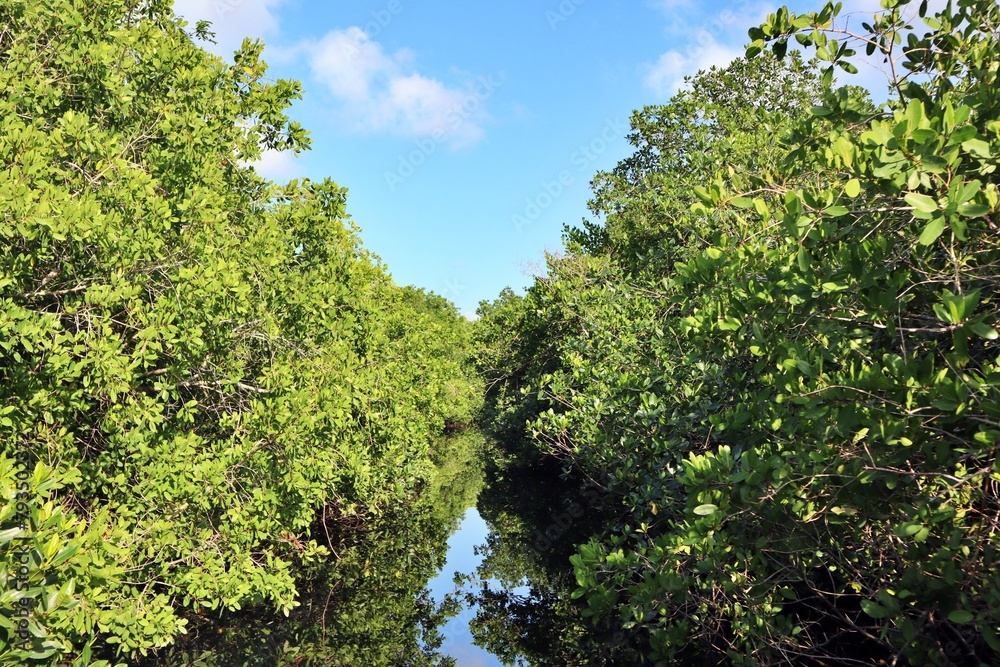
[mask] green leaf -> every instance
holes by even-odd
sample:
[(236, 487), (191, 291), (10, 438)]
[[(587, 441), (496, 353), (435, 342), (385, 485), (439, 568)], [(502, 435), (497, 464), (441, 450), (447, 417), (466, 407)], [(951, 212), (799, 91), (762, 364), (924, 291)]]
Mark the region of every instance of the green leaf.
[(697, 198), (703, 203), (707, 205), (713, 205), (717, 203), (717, 199), (703, 186), (696, 186), (691, 189)]
[(954, 323), (953, 316), (945, 309), (944, 305), (939, 303), (933, 304), (933, 309), (936, 315), (940, 321), (950, 323)]
[(918, 211), (926, 213), (931, 213), (938, 210), (938, 205), (934, 199), (926, 195), (910, 192), (903, 197), (905, 201)]
[(961, 241), (967, 241), (967, 224), (965, 220), (958, 216), (952, 216), (948, 218), (949, 224), (957, 239)]
[(945, 229), (945, 220), (943, 216), (938, 216), (926, 225), (919, 238), (920, 245), (929, 245), (938, 239)]
[(864, 598), (860, 603), (862, 609), (865, 614), (874, 619), (879, 619), (884, 618), (887, 614), (887, 610), (876, 602)]
[(966, 610), (955, 610), (948, 614), (948, 621), (959, 624), (968, 623), (974, 620), (975, 616), (970, 612)]
[(857, 197), (860, 193), (860, 184), (859, 180), (855, 178), (856, 179), (851, 179), (846, 183), (844, 187), (844, 191), (847, 196), (851, 198)]
[(71, 544), (60, 549), (56, 554), (49, 565), (52, 567), (59, 565), (76, 554), (80, 546), (79, 544)]
[(59, 650), (65, 649), (61, 643), (49, 640), (41, 643), (33, 647), (28, 655), (33, 659), (39, 660), (52, 656)]
[(998, 332), (993, 328), (980, 321), (971, 323), (968, 326), (971, 331), (982, 338), (989, 340), (996, 340), (998, 337)]
[(16, 527), (0, 531), (0, 545), (5, 544), (9, 542), (19, 535), (24, 531), (20, 528)]
[(809, 252), (805, 247), (800, 245), (797, 254), (797, 262), (800, 270), (804, 273), (809, 271), (811, 264), (811, 258)]
[(823, 74), (821, 78), (821, 83), (823, 87), (828, 88), (832, 85), (834, 70), (834, 66), (831, 65), (825, 69)]
[(924, 111), (922, 101), (914, 99), (910, 101), (906, 109), (905, 115), (908, 128), (911, 133), (920, 128), (921, 123), (924, 119)]
[(990, 145), (984, 140), (976, 138), (965, 141), (961, 144), (964, 151), (983, 158), (990, 158), (991, 156)]
[(713, 504), (703, 504), (694, 508), (693, 512), (697, 515), (702, 516), (708, 516), (713, 514), (719, 509), (717, 505)]
[(764, 221), (764, 222), (768, 222), (771, 218), (770, 211), (767, 207), (765, 202), (762, 199), (756, 198), (753, 201), (754, 208)]
[(992, 628), (987, 626), (982, 628), (983, 637), (987, 644), (991, 648), (995, 651), (1000, 652), (1000, 639)]
[[(959, 204), (964, 204), (973, 198), (981, 191), (982, 183), (977, 179), (965, 183), (957, 182), (953, 182), (952, 189), (957, 191), (955, 195), (951, 200)], [(961, 184), (961, 188), (958, 188), (959, 183)]]
[(990, 207), (985, 205), (972, 203), (969, 203), (958, 206), (957, 212), (964, 217), (971, 218), (981, 217), (990, 213)]
[(955, 145), (963, 143), (975, 137), (978, 133), (975, 127), (970, 125), (966, 125), (955, 129), (949, 137), (948, 145)]

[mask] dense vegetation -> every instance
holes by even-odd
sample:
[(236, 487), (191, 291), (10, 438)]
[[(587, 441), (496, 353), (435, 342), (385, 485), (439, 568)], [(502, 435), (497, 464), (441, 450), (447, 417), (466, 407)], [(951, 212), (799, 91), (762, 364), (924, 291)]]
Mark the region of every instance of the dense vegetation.
[[(518, 466), (553, 460), (600, 492), (593, 507), (612, 517), (573, 553), (576, 611), (527, 599), (495, 602), (523, 619), (551, 619), (549, 641), (573, 629), (580, 617), (628, 631), (626, 646), (648, 664), (973, 665), (1000, 663), (1000, 463), (1000, 361), (996, 327), (1000, 290), (1000, 227), (997, 162), (1000, 151), (1000, 10), (994, 0), (960, 0), (934, 16), (906, 0), (883, 0), (885, 9), (850, 33), (837, 4), (799, 17), (782, 8), (751, 33), (746, 60), (700, 75), (667, 105), (647, 108), (632, 116), (634, 155), (595, 179), (592, 209), (604, 222), (567, 230), (565, 254), (548, 258), (547, 271), (521, 297), (509, 291), (480, 308), (478, 364), (487, 384), (486, 428)], [(859, 89), (834, 86), (833, 72), (855, 72), (858, 47), (886, 65), (889, 101), (877, 106)], [(536, 664), (603, 664), (595, 647), (539, 655), (516, 619), (506, 626)], [(787, 46), (792, 38), (817, 58), (809, 65)], [(501, 530), (518, 534), (531, 521)]]
[[(442, 297), (394, 284), (346, 214), (346, 191), (331, 181), (270, 183), (251, 166), (264, 150), (305, 150), (308, 134), (285, 115), (299, 84), (266, 79), (260, 43), (246, 41), (229, 64), (202, 49), (166, 0), (0, 0), (0, 494), (0, 664), (145, 665), (445, 665), (438, 629), (459, 600), (432, 601), (425, 584), (442, 564), (447, 534), (481, 489), (479, 458), (490, 463), (479, 509), (494, 529), (478, 574), (468, 579), (476, 639), (506, 660), (555, 665), (628, 664), (849, 665), (1000, 664), (1000, 342), (1000, 192), (1000, 10), (994, 0), (960, 0), (934, 16), (908, 0), (883, 0), (884, 10), (851, 34), (836, 4), (799, 17), (782, 8), (751, 33), (746, 59), (699, 75), (669, 103), (633, 114), (630, 157), (595, 178), (592, 211), (602, 221), (566, 229), (566, 246), (522, 297), (505, 290), (472, 326)], [(856, 47), (887, 65), (889, 100), (879, 105), (861, 88), (835, 86), (833, 71), (855, 72)], [(793, 38), (814, 60), (787, 47)], [(491, 440), (466, 426), (478, 420)]]
[(486, 482), (478, 498), (477, 511), (491, 528), (484, 544), (476, 548), (483, 560), (473, 574), (461, 577), (466, 603), (476, 610), (469, 624), (474, 641), (506, 664), (559, 664), (599, 664), (608, 659), (614, 664), (636, 664), (638, 655), (628, 650), (627, 634), (610, 619), (593, 625), (580, 615), (581, 609), (571, 599), (575, 584), (569, 561), (577, 546), (602, 526), (618, 519), (595, 504), (599, 492), (579, 479), (562, 479), (553, 460), (536, 460), (526, 457), (505, 462), (502, 451), (491, 451), (487, 468)]
[(433, 600), (426, 589), (428, 581), (443, 567), (448, 538), (465, 509), (473, 504), (481, 482), (476, 461), (482, 445), (481, 438), (474, 430), (449, 438), (435, 449), (435, 469), (430, 486), (406, 500), (390, 504), (377, 516), (339, 522), (321, 530), (320, 542), (329, 547), (333, 557), (315, 559), (297, 570), (297, 599), (300, 604), (285, 617), (263, 604), (217, 615), (199, 615), (170, 647), (150, 653), (150, 658), (136, 662), (139, 667), (204, 667), (302, 665), (396, 667), (455, 666), (453, 661), (440, 655), (446, 637), (442, 634), (444, 622), (460, 611), (460, 599), (452, 594), (441, 601)]
[[(443, 491), (474, 497), (475, 474), (445, 466), (446, 460), (469, 461), (476, 437), (445, 438), (471, 420), (481, 391), (464, 369), (470, 325), (444, 298), (394, 284), (377, 258), (365, 251), (345, 210), (346, 192), (331, 181), (271, 183), (249, 166), (266, 149), (301, 151), (309, 146), (307, 134), (283, 112), (299, 94), (298, 83), (266, 80), (260, 44), (246, 41), (229, 64), (198, 47), (165, 0), (98, 0), (94, 2), (5, 0), (0, 1), (0, 425), (0, 492), (6, 500), (0, 518), (0, 664), (71, 662), (80, 666), (167, 656), (156, 650), (183, 638), (196, 649), (198, 637), (233, 632), (232, 651), (253, 640), (260, 664), (271, 664), (243, 610), (283, 611), (291, 623), (275, 633), (292, 642), (288, 660), (325, 649), (329, 664), (431, 664), (435, 623), (443, 612), (417, 596), (443, 558), (444, 540), (455, 513)], [(389, 522), (404, 513), (408, 523), (403, 533)]]

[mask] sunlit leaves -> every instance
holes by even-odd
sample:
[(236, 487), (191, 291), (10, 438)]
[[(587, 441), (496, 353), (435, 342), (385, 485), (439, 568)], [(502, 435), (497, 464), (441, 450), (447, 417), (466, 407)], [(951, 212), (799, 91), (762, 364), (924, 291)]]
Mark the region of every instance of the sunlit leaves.
[[(307, 540), (321, 510), (363, 521), (378, 508), (413, 501), (435, 472), (429, 456), (443, 431), (471, 421), (480, 388), (464, 374), (470, 325), (442, 297), (396, 286), (364, 249), (345, 211), (346, 191), (331, 181), (270, 184), (245, 163), (267, 148), (305, 150), (308, 133), (284, 114), (299, 92), (298, 83), (267, 78), (261, 44), (247, 41), (229, 64), (199, 48), (162, 3), (91, 2), (84, 11), (70, 2), (4, 4), (0, 78), (0, 196), (11, 213), (0, 225), (0, 434), (7, 452), (23, 446), (37, 461), (39, 575), (76, 577), (45, 595), (47, 631), (73, 656), (86, 642), (97, 641), (109, 660), (168, 645), (186, 626), (184, 607), (236, 610), (255, 603), (288, 613), (295, 608), (302, 558), (318, 558), (321, 550), (294, 546)], [(66, 488), (53, 487), (45, 465), (58, 470)], [(8, 566), (19, 535), (0, 547)], [(20, 664), (22, 656), (2, 655), (0, 661)], [(69, 597), (81, 603), (68, 614)]]
[(938, 206), (934, 199), (926, 195), (912, 192), (905, 195), (904, 199), (917, 213), (926, 214), (934, 213), (938, 211)]
[(923, 229), (918, 240), (921, 245), (929, 245), (939, 238), (945, 228), (945, 218), (942, 216), (934, 216)]
[[(879, 110), (850, 88), (833, 89), (832, 68), (855, 71), (853, 41), (835, 3), (799, 16), (781, 8), (749, 32), (751, 62), (795, 54), (784, 46), (791, 37), (831, 65), (815, 97), (800, 97), (781, 133), (745, 125), (720, 146), (721, 161), (705, 166), (697, 149), (711, 123), (683, 125), (702, 82), (717, 94), (719, 78), (694, 79), (690, 95), (657, 115), (645, 114), (636, 132), (637, 153), (599, 183), (600, 212), (606, 215), (602, 245), (577, 246), (530, 289), (514, 331), (532, 343), (500, 366), (531, 389), (532, 405), (507, 395), (508, 414), (531, 419), (530, 442), (594, 479), (628, 510), (630, 528), (612, 527), (587, 559), (574, 561), (587, 616), (650, 632), (650, 658), (724, 663), (736, 655), (767, 663), (788, 654), (835, 663), (849, 650), (863, 652), (865, 661), (928, 663), (945, 649), (924, 623), (932, 612), (948, 624), (974, 624), (979, 662), (994, 660), (989, 623), (981, 620), (999, 593), (991, 564), (997, 554), (995, 501), (982, 483), (998, 469), (992, 428), (1000, 414), (1000, 368), (997, 364), (997, 180), (996, 57), (1000, 7), (990, 0), (969, 0), (926, 19), (931, 33), (907, 26), (901, 12), (885, 11), (860, 23), (867, 52), (896, 58), (889, 102)], [(808, 618), (783, 616), (780, 603), (804, 594), (819, 602)], [(849, 608), (851, 621), (878, 641), (843, 643), (836, 639), (856, 632), (840, 615)], [(740, 118), (708, 105), (701, 118)], [(644, 606), (653, 600), (670, 600), (663, 615)], [(768, 153), (764, 138), (778, 137), (781, 154)], [(746, 87), (747, 78), (721, 77), (727, 84)], [(946, 620), (941, 610), (963, 610)]]

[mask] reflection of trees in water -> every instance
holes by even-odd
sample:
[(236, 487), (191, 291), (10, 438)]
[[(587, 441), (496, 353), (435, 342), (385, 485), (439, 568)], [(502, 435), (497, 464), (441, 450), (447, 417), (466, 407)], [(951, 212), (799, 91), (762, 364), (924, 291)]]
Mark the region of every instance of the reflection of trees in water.
[(444, 451), (435, 462), (436, 469), (419, 497), (386, 509), (377, 517), (334, 517), (334, 513), (321, 514), (311, 533), (320, 544), (332, 546), (333, 555), (317, 563), (295, 562), (300, 604), (287, 618), (262, 605), (223, 615), (190, 613), (188, 631), (173, 647), (156, 652), (140, 663), (140, 667), (202, 666), (207, 667), (277, 667), (305, 665), (387, 667), (454, 666), (454, 661), (437, 653), (444, 639), (439, 629), (462, 609), (459, 598), (451, 596), (436, 604), (425, 587), (445, 563), (447, 540), (467, 507), (473, 503), (483, 480), (476, 461), (479, 434), (471, 432), (450, 437)]
[(617, 518), (602, 501), (601, 495), (590, 483), (561, 477), (559, 468), (542, 461), (532, 466), (512, 465), (502, 470), (490, 469), (476, 508), (492, 530), (480, 552), (485, 558), (475, 574), (465, 578), (466, 602), (477, 606), (476, 616), (470, 625), (475, 642), (507, 663), (552, 666), (638, 664), (628, 636), (605, 625), (595, 628), (582, 616), (583, 607), (571, 598), (576, 584), (569, 558), (579, 545), (615, 524)]

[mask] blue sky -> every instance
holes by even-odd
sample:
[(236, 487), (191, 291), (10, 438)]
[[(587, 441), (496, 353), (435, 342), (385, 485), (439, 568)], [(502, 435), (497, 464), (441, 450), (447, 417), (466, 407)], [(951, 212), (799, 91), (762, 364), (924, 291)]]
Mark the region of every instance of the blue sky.
[[(480, 301), (495, 298), (503, 287), (523, 288), (544, 265), (544, 252), (560, 250), (562, 226), (588, 217), (589, 183), (596, 171), (610, 169), (630, 152), (625, 136), (632, 110), (666, 101), (682, 86), (684, 76), (714, 65), (724, 65), (742, 52), (747, 30), (783, 4), (755, 0), (519, 0), (461, 5), (440, 0), (375, 0), (368, 2), (320, 2), (316, 0), (176, 0), (176, 11), (190, 20), (211, 20), (219, 43), (211, 48), (228, 58), (246, 35), (264, 40), (272, 76), (302, 80), (306, 96), (292, 109), (292, 116), (312, 132), (313, 150), (296, 160), (285, 154), (268, 154), (257, 169), (274, 180), (330, 177), (349, 190), (348, 210), (361, 228), (364, 245), (381, 257), (398, 283), (418, 285), (446, 296), (471, 317)], [(471, 547), (485, 540), (487, 527), (473, 510), (450, 544), (449, 562), (431, 587), (438, 593), (449, 587), (454, 570), (471, 572), (479, 561)], [(449, 648), (461, 667), (493, 666), (500, 663), (470, 645), (465, 615), (448, 626)], [(875, 70), (864, 70), (851, 81), (877, 90), (885, 78)], [(845, 11), (875, 11), (878, 0), (845, 0)], [(820, 8), (820, 0), (786, 3), (795, 12)]]
[(306, 92), (291, 114), (312, 132), (313, 150), (297, 160), (286, 154), (268, 154), (258, 169), (278, 181), (306, 175), (314, 180), (329, 176), (349, 190), (348, 210), (362, 229), (364, 244), (382, 258), (398, 283), (422, 286), (452, 299), (467, 315), (474, 312), (480, 300), (494, 298), (504, 286), (523, 288), (544, 264), (544, 251), (559, 251), (563, 223), (575, 224), (588, 215), (589, 182), (597, 170), (609, 169), (628, 154), (628, 120), (632, 110), (668, 100), (686, 76), (705, 66), (725, 64), (739, 53), (749, 27), (780, 5), (754, 0), (710, 1), (684, 0), (521, 0), (463, 5), (439, 0), (379, 0), (368, 2), (319, 2), (315, 0), (176, 0), (176, 11), (190, 20), (209, 19), (217, 36), (216, 51), (228, 58), (245, 35), (263, 39), (271, 76), (300, 79)]

